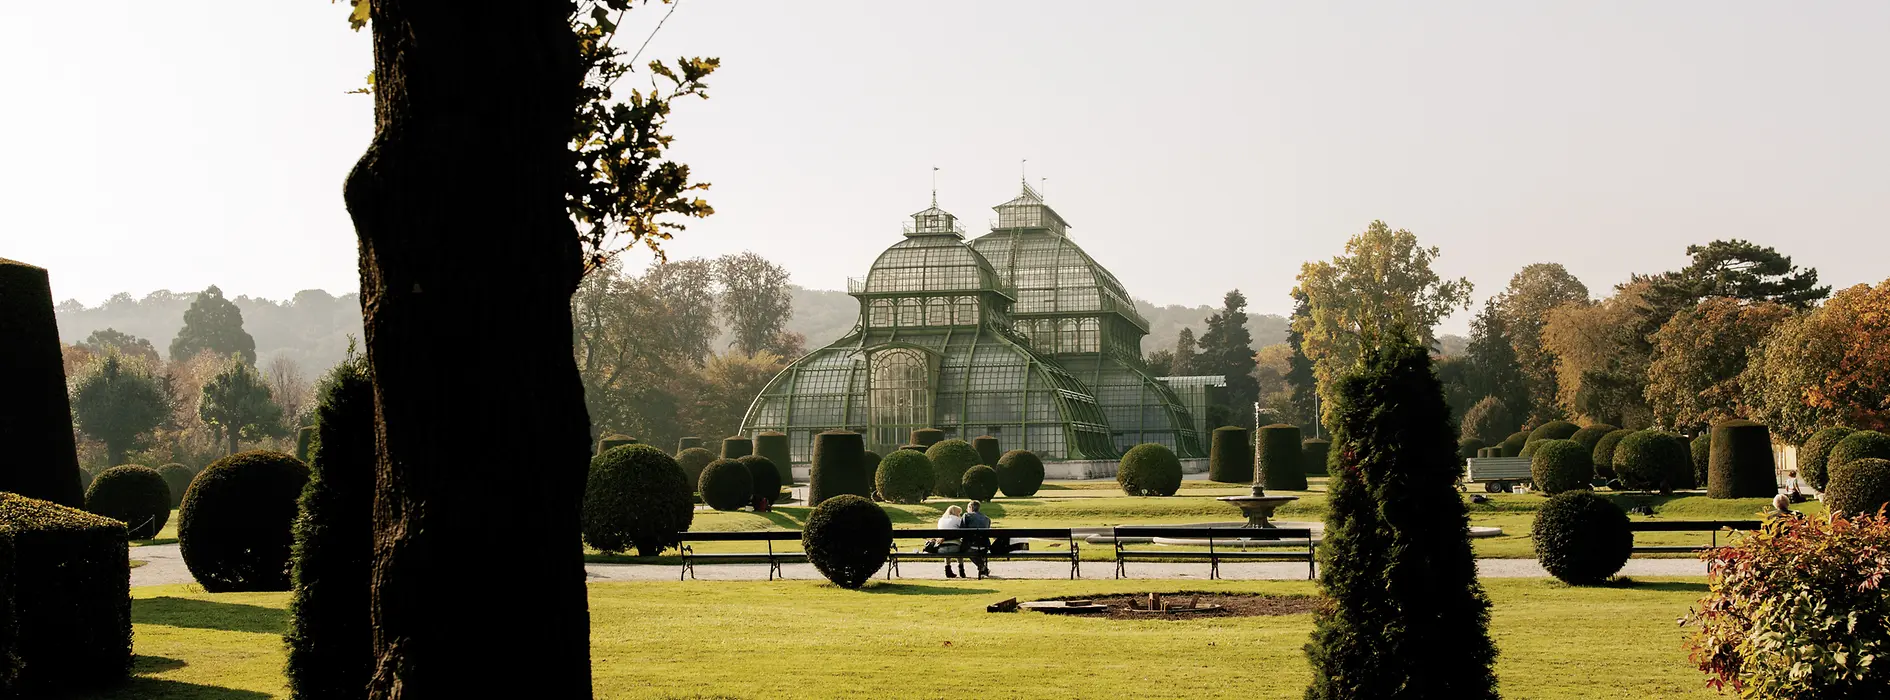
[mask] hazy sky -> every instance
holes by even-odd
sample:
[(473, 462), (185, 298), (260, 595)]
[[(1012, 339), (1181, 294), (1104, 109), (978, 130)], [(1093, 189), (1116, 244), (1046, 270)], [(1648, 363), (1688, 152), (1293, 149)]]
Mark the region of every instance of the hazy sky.
[[(1021, 159), (1084, 246), (1139, 296), (1160, 303), (1213, 304), (1227, 288), (1245, 289), (1256, 311), (1284, 313), (1299, 264), (1339, 253), (1346, 238), (1377, 218), (1442, 248), (1441, 273), (1471, 278), (1481, 301), (1528, 262), (1560, 261), (1599, 294), (1631, 273), (1678, 268), (1688, 243), (1738, 236), (1775, 246), (1840, 286), (1890, 277), (1890, 94), (1890, 2), (1319, 3), (1307, 2), (788, 2), (684, 0), (644, 56), (720, 55), (710, 101), (679, 103), (673, 120), (677, 154), (715, 186), (707, 196), (718, 212), (668, 247), (673, 257), (753, 250), (786, 266), (802, 286), (838, 289), (898, 237), (903, 217), (926, 206), (933, 166), (939, 167), (940, 204), (982, 234), (995, 206), (1016, 193)], [(371, 99), (347, 94), (371, 69), (367, 35), (347, 30), (344, 7), (324, 0), (216, 0), (188, 5), (107, 0), (76, 9), (63, 3), (0, 2), (0, 254), (51, 268), (56, 296), (95, 303), (118, 291), (195, 290), (215, 282), (229, 293), (280, 298), (312, 286), (339, 292), (357, 288), (354, 237), (339, 194), (343, 177), (371, 135)], [(638, 43), (663, 13), (639, 9), (625, 37)], [(1457, 314), (1444, 329), (1462, 333), (1469, 315)]]

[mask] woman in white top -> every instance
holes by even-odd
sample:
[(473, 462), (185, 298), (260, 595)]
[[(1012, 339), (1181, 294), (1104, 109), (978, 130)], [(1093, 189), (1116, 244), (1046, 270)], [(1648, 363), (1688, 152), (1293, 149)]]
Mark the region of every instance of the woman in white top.
[[(939, 529), (959, 529), (963, 527), (962, 509), (958, 506), (954, 505), (949, 507), (939, 519), (936, 526)], [(958, 539), (941, 539), (935, 540), (939, 553), (948, 554), (962, 551), (962, 541)], [(952, 565), (953, 557), (944, 560), (946, 578), (955, 578), (961, 575), (953, 572)], [(960, 571), (963, 569), (963, 560), (958, 558)]]

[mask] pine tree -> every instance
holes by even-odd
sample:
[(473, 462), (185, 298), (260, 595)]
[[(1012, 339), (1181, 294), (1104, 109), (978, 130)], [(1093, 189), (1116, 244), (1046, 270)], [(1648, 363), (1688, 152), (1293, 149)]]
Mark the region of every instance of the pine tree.
[[(1479, 396), (1494, 396), (1503, 406), (1511, 417), (1529, 416), (1532, 405), (1529, 389), (1513, 346), (1507, 325), (1495, 302), (1491, 301), (1471, 322), (1472, 333), (1466, 353), (1471, 365), (1469, 387), (1472, 393)], [(1554, 396), (1550, 395), (1546, 400), (1553, 402)]]
[(1319, 422), (1317, 407), (1317, 385), (1313, 361), (1304, 353), (1304, 335), (1299, 329), (1299, 319), (1310, 319), (1311, 314), (1310, 301), (1304, 292), (1295, 289), (1293, 296), (1295, 303), (1293, 314), (1293, 323), (1289, 325), (1287, 340), (1292, 352), (1289, 362), (1289, 370), (1285, 378), (1291, 389), (1291, 405), (1295, 415), (1291, 418), (1302, 425), (1306, 432), (1312, 433), (1312, 425)]
[(174, 361), (186, 360), (207, 349), (220, 356), (240, 354), (244, 363), (253, 365), (256, 359), (254, 338), (244, 330), (241, 310), (233, 303), (225, 299), (220, 289), (212, 285), (199, 295), (184, 314), (184, 324), (169, 347), (169, 358)]
[(1202, 351), (1195, 363), (1200, 374), (1225, 376), (1226, 384), (1221, 403), (1231, 416), (1247, 415), (1259, 394), (1258, 382), (1254, 375), (1256, 364), (1251, 334), (1247, 327), (1246, 298), (1238, 289), (1227, 292), (1222, 310), (1206, 319), (1206, 329), (1197, 342)]
[(1184, 327), (1180, 331), (1175, 348), (1172, 354), (1172, 363), (1171, 368), (1172, 376), (1189, 376), (1198, 374), (1196, 346), (1196, 338), (1191, 328)]
[(1477, 580), (1465, 508), (1454, 486), (1458, 466), (1448, 412), (1426, 348), (1401, 333), (1376, 348), (1368, 345), (1359, 368), (1339, 381), (1332, 410), (1338, 467), (1333, 477), (1324, 541), (1318, 553), (1321, 587), (1332, 603), (1318, 612), (1307, 652), (1315, 677), (1306, 695), (1309, 700), (1497, 698), (1493, 663), (1496, 651), (1487, 631), (1490, 603)]

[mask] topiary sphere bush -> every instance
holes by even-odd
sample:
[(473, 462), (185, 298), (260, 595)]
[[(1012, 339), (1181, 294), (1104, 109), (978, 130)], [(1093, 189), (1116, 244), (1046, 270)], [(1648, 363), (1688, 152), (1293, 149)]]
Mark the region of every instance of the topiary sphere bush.
[(1257, 471), (1264, 489), (1273, 490), (1303, 491), (1307, 489), (1306, 471), (1299, 463), (1302, 451), (1301, 432), (1297, 426), (1285, 424), (1274, 424), (1260, 428), (1257, 441)]
[(1530, 440), (1525, 445), (1517, 456), (1532, 458), (1536, 450), (1541, 443), (1546, 442), (1546, 440)]
[(995, 468), (1003, 453), (998, 438), (988, 435), (982, 435), (973, 438), (970, 442), (980, 456), (980, 464)]
[(725, 459), (734, 459), (754, 453), (753, 441), (749, 438), (744, 436), (733, 436), (722, 439), (720, 458)]
[(1593, 450), (1604, 436), (1621, 428), (1607, 423), (1597, 423), (1592, 425), (1581, 428), (1568, 438), (1580, 444), (1592, 454)]
[(809, 484), (809, 505), (817, 505), (829, 498), (848, 493), (869, 499), (874, 489), (874, 475), (866, 471), (864, 440), (862, 435), (851, 431), (833, 430), (816, 434), (813, 438)]
[(1856, 431), (1848, 427), (1834, 426), (1817, 431), (1801, 445), (1798, 451), (1798, 464), (1800, 476), (1806, 484), (1820, 491), (1824, 490), (1828, 475), (1827, 465), (1829, 455), (1838, 443)]
[(696, 447), (685, 449), (678, 454), (675, 460), (684, 473), (687, 484), (693, 489), (698, 483), (703, 470), (718, 458), (706, 448)]
[[(962, 440), (952, 439), (933, 443), (925, 451), (925, 456), (930, 460), (935, 478), (934, 494), (943, 497), (953, 498), (959, 497), (965, 471), (979, 464), (980, 458), (974, 447)], [(921, 431), (914, 431), (915, 439)]]
[(178, 463), (171, 463), (158, 468), (159, 475), (163, 477), (171, 496), (171, 507), (175, 508), (179, 506), (188, 487), (196, 472), (185, 465)]
[(1183, 477), (1181, 464), (1177, 456), (1166, 446), (1156, 443), (1144, 443), (1131, 448), (1121, 459), (1116, 480), (1126, 494), (1134, 496), (1172, 496), (1178, 491)]
[(1487, 447), (1481, 440), (1474, 438), (1463, 438), (1458, 441), (1458, 449), (1457, 453), (1460, 458), (1467, 459), (1482, 456), (1481, 452)]
[(1847, 463), (1830, 477), (1824, 495), (1824, 501), (1831, 514), (1867, 515), (1876, 513), (1890, 503), (1890, 460), (1878, 458), (1862, 458)]
[(765, 431), (756, 435), (753, 440), (753, 454), (768, 459), (771, 465), (776, 467), (777, 475), (775, 479), (777, 485), (793, 483), (790, 440), (785, 433), (773, 431)]
[(256, 449), (224, 457), (212, 463), (193, 479), (179, 511), (178, 535), (181, 554), (190, 573), (209, 592), (258, 591), (287, 591), (290, 586), (290, 557), (299, 496), (310, 475), (307, 466), (286, 453)]
[(1305, 473), (1311, 476), (1328, 476), (1327, 464), (1330, 447), (1330, 441), (1320, 438), (1313, 438), (1302, 441), (1301, 465)]
[(1848, 463), (1856, 460), (1869, 458), (1890, 459), (1890, 435), (1870, 430), (1861, 430), (1848, 435), (1837, 443), (1826, 458), (1825, 469), (1827, 482), (1835, 478), (1836, 474)]
[(1692, 480), (1690, 451), (1685, 441), (1679, 436), (1649, 429), (1636, 432), (1622, 438), (1614, 450), (1614, 470), (1625, 488), (1636, 490), (1650, 490), (1665, 493), (1690, 486)]
[(960, 491), (963, 497), (970, 500), (989, 502), (996, 496), (1000, 488), (999, 480), (996, 471), (990, 467), (979, 464), (967, 469), (963, 476)]
[(1527, 442), (1552, 439), (1569, 439), (1580, 430), (1579, 426), (1565, 420), (1554, 420), (1543, 424), (1528, 433)]
[(883, 500), (901, 504), (920, 504), (934, 491), (936, 479), (932, 464), (925, 454), (909, 450), (897, 450), (880, 459), (875, 475), (876, 490)]
[(614, 449), (593, 459), (590, 466), (583, 503), (581, 529), (584, 541), (595, 549), (610, 553), (620, 552), (634, 546), (640, 556), (653, 556), (678, 542), (677, 533), (688, 531), (693, 519), (692, 487), (676, 460), (655, 447), (644, 445), (632, 445)]
[(1045, 477), (1043, 462), (1034, 452), (1019, 449), (1007, 452), (1001, 456), (995, 469), (1001, 491), (1006, 497), (1021, 498), (1032, 496), (1040, 490)]
[(1705, 485), (1710, 489), (1710, 473), (1712, 445), (1712, 436), (1710, 431), (1695, 436), (1688, 443), (1694, 481), (1695, 485)]
[(944, 440), (946, 435), (943, 430), (935, 428), (922, 428), (911, 431), (909, 436), (911, 444), (917, 445), (923, 448), (928, 448)]
[(1567, 583), (1575, 585), (1592, 585), (1605, 582), (1622, 568), (1631, 553), (1633, 538), (1626, 512), (1613, 502), (1590, 491), (1571, 491), (1551, 497), (1537, 512), (1532, 529), (1532, 535), (1537, 559), (1550, 574)]
[(1614, 469), (1614, 455), (1620, 440), (1636, 431), (1624, 429), (1618, 429), (1603, 436), (1595, 445), (1591, 453), (1591, 460), (1594, 464), (1596, 477), (1606, 480), (1613, 480), (1616, 476)]
[(1523, 449), (1529, 441), (1529, 433), (1525, 432), (1519, 432), (1509, 435), (1499, 446), (1502, 448), (1504, 457), (1513, 457), (1520, 456)]
[(1536, 489), (1546, 494), (1551, 495), (1569, 491), (1590, 489), (1592, 477), (1594, 472), (1589, 450), (1574, 440), (1560, 439), (1538, 441), (1531, 459), (1531, 475)]
[(885, 563), (892, 541), (892, 523), (885, 511), (864, 497), (852, 494), (842, 494), (821, 502), (810, 514), (803, 529), (802, 545), (811, 563), (832, 583), (848, 589), (857, 589), (870, 579)]
[(1247, 429), (1235, 426), (1222, 426), (1211, 431), (1208, 480), (1226, 483), (1251, 483), (1256, 480), (1256, 465), (1251, 434)]
[(780, 477), (780, 471), (773, 460), (758, 454), (741, 457), (737, 461), (749, 472), (751, 479), (751, 499), (763, 499), (770, 505), (781, 500), (783, 483)]
[(85, 492), (85, 511), (126, 523), (129, 539), (150, 539), (155, 537), (169, 519), (172, 502), (169, 488), (163, 476), (157, 471), (141, 465), (122, 465), (105, 470), (94, 479)]
[(714, 509), (721, 511), (734, 511), (752, 503), (754, 494), (752, 478), (748, 469), (738, 459), (717, 459), (706, 466), (699, 479), (697, 489), (704, 503)]
[(1705, 484), (1709, 497), (1720, 499), (1745, 498), (1768, 498), (1779, 492), (1769, 432), (1766, 426), (1742, 419), (1728, 419), (1712, 426), (1709, 442), (1709, 475)]

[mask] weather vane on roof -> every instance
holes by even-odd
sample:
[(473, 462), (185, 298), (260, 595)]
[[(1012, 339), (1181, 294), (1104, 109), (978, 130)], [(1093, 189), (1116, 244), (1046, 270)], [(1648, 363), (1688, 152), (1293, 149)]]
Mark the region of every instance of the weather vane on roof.
[(932, 181), (931, 204), (933, 208), (937, 208), (937, 183), (939, 167), (933, 165), (932, 170)]

